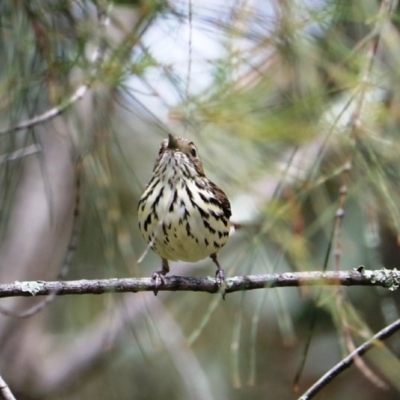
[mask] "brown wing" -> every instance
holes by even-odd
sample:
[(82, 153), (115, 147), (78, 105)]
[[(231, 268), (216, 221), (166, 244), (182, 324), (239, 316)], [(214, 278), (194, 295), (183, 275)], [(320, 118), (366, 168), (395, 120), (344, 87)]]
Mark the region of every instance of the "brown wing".
[(231, 216), (231, 208), (230, 203), (225, 193), (216, 185), (213, 182), (209, 181), (209, 183), (214, 193), (217, 200), (222, 207), (224, 214), (224, 216), (228, 219), (228, 221)]

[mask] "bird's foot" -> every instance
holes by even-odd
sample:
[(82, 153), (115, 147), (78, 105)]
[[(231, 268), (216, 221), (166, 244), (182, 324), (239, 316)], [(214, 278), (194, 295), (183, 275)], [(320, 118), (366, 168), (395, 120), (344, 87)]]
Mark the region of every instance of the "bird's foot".
[(163, 271), (157, 271), (152, 274), (152, 279), (154, 282), (154, 287), (155, 285), (154, 291), (154, 295), (157, 296), (158, 291), (158, 287), (164, 285), (165, 283), (165, 272)]
[(224, 284), (225, 282), (225, 277), (224, 270), (222, 269), (217, 269), (215, 276), (216, 282), (217, 285), (220, 286)]
[(222, 296), (225, 301), (226, 290), (226, 286), (224, 270), (222, 268), (218, 268), (216, 272), (215, 277), (216, 284), (221, 292), (222, 292)]

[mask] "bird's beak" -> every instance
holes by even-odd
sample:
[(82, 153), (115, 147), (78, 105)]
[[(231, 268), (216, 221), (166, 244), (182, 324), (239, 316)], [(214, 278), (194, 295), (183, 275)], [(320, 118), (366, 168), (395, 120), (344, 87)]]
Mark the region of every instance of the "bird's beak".
[(170, 149), (178, 149), (178, 143), (175, 137), (171, 134), (169, 134), (168, 137), (168, 144), (167, 148)]

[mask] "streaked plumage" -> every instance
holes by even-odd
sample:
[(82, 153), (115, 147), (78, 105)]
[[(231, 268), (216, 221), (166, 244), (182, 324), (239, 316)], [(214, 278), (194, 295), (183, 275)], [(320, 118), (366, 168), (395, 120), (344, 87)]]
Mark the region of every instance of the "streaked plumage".
[(217, 279), (223, 280), (223, 273), (217, 261), (216, 254), (226, 243), (228, 239), (230, 226), (229, 219), (231, 215), (230, 204), (224, 192), (220, 189), (205, 176), (195, 145), (187, 139), (170, 135), (162, 142), (159, 154), (156, 160), (152, 176), (140, 200), (138, 209), (139, 227), (145, 239), (151, 247), (163, 260), (163, 269), (153, 275), (157, 283), (163, 280), (163, 276), (169, 271), (168, 260), (174, 261), (178, 260), (191, 262), (195, 262), (210, 256), (218, 266)]

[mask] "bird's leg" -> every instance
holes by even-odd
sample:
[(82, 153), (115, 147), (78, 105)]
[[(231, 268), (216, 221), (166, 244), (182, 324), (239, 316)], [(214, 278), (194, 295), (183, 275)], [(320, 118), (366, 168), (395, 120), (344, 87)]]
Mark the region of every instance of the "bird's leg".
[(225, 283), (225, 280), (224, 271), (221, 267), (217, 259), (217, 254), (215, 253), (210, 256), (210, 257), (217, 267), (216, 275), (215, 276), (217, 285), (220, 286)]
[(170, 270), (168, 260), (163, 258), (162, 261), (162, 269), (153, 273), (152, 278), (154, 280), (155, 284), (154, 294), (157, 295), (158, 291), (158, 286), (165, 284), (165, 276)]

